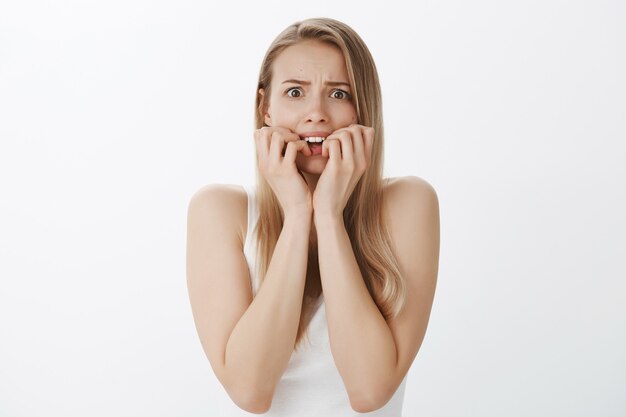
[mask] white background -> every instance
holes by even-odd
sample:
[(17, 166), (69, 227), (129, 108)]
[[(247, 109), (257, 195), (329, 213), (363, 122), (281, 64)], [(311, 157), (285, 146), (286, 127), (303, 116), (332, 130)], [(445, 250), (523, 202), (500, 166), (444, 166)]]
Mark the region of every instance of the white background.
[(626, 52), (626, 3), (619, 1), (429, 1), (406, 3), (350, 1), (331, 6), (331, 0), (306, 3), (272, 1), (220, 4), (203, 1), (2, 1), (0, 13), (0, 416), (210, 416), (224, 393), (205, 358), (194, 327), (186, 289), (185, 266), (186, 212), (190, 195), (207, 183), (245, 184), (254, 182), (253, 112), (255, 87), (262, 57), (274, 37), (289, 24), (307, 17), (327, 16), (346, 22), (362, 36), (376, 60), (383, 92), (386, 139), (385, 176), (418, 175), (432, 184), (440, 197), (441, 251), (438, 285), (428, 331), (408, 378), (404, 416), (626, 416), (626, 185)]

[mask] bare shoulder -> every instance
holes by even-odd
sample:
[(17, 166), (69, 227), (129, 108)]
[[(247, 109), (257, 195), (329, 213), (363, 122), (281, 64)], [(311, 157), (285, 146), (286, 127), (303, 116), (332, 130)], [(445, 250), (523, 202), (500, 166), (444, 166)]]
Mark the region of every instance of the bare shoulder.
[(419, 205), (438, 205), (438, 196), (433, 186), (426, 180), (417, 176), (405, 176), (403, 177), (394, 177), (386, 179), (383, 202), (384, 209), (390, 214), (397, 214), (407, 209), (418, 208)]
[(392, 249), (397, 260), (399, 270), (406, 285), (406, 303), (400, 313), (387, 321), (395, 343), (397, 355), (396, 365), (381, 388), (385, 402), (389, 400), (406, 375), (420, 348), (428, 325), (437, 281), (440, 243), (439, 230), (439, 216), (438, 197), (432, 185), (425, 180), (415, 176), (407, 176), (388, 181), (383, 200), (383, 208), (387, 210), (385, 220), (391, 239)]
[(433, 186), (426, 180), (416, 176), (403, 176), (388, 179), (384, 187), (383, 200), (383, 217), (386, 224), (389, 228), (391, 234), (396, 237), (400, 234), (405, 233), (412, 226), (420, 228), (429, 224), (437, 229), (439, 228), (439, 202), (437, 194)]
[(229, 185), (214, 184), (201, 187), (189, 200), (186, 251), (186, 272), (188, 293), (197, 332), (207, 357), (215, 374), (230, 396), (238, 405), (247, 401), (249, 394), (244, 392), (240, 381), (233, 379), (233, 374), (225, 365), (225, 355), (227, 343), (233, 330), (252, 302), (253, 296), (249, 270), (241, 242), (241, 222), (246, 220), (246, 205), (247, 199), (244, 187)]
[(243, 186), (230, 184), (209, 184), (202, 187), (193, 194), (189, 202), (189, 216), (192, 212), (196, 215), (217, 216), (222, 221), (235, 228), (243, 245), (246, 233), (247, 223), (247, 194)]

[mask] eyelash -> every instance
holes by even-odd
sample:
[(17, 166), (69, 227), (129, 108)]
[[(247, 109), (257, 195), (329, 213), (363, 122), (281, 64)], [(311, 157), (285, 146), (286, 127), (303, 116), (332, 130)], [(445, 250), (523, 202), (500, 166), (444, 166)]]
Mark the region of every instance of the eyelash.
[[(351, 95), (347, 92), (341, 89), (336, 89), (332, 91), (334, 92), (341, 92), (346, 96), (342, 99), (337, 99), (340, 100), (349, 100), (351, 97)], [(288, 98), (301, 98), (299, 97), (295, 97), (289, 96), (289, 91), (296, 89), (302, 89), (299, 87), (292, 87), (285, 90), (285, 94), (286, 94)]]

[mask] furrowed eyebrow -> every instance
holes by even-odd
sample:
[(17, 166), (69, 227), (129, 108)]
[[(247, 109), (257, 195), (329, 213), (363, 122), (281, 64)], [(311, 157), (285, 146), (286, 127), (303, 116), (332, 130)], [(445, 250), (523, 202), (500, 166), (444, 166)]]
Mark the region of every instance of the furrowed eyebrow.
[[(309, 85), (312, 83), (308, 81), (306, 81), (293, 79), (289, 79), (284, 81), (283, 80), (282, 84), (288, 83), (292, 83), (305, 85)], [(350, 85), (350, 84), (346, 82), (341, 82), (330, 81), (326, 82), (326, 85), (333, 86), (338, 86), (343, 85), (348, 87), (349, 89)]]

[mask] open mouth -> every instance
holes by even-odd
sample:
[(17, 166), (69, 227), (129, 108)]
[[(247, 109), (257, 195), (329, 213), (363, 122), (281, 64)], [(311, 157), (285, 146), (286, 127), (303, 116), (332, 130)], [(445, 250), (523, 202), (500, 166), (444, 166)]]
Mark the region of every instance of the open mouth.
[(309, 137), (305, 137), (300, 139), (303, 140), (309, 143), (322, 143), (325, 139), (325, 137), (317, 136), (311, 136)]
[(322, 142), (324, 141), (316, 142), (312, 142), (306, 141), (308, 142), (308, 146), (311, 151), (311, 156), (315, 156), (323, 154), (322, 153)]
[(331, 133), (324, 131), (311, 131), (300, 134), (300, 139), (306, 141), (308, 146), (311, 151), (311, 156), (317, 156), (322, 154), (322, 144)]

